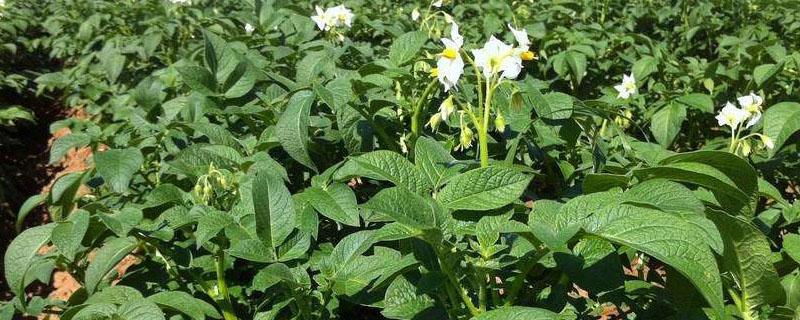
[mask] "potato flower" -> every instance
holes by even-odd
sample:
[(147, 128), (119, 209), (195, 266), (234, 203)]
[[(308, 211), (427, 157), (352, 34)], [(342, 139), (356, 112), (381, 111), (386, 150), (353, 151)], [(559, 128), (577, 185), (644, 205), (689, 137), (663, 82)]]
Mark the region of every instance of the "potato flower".
[(245, 32), (249, 35), (250, 34), (252, 34), (255, 29), (255, 27), (249, 23), (246, 23), (246, 25), (244, 27)]
[(618, 92), (618, 98), (627, 99), (633, 95), (637, 93), (637, 87), (634, 76), (632, 73), (628, 75), (623, 74), (623, 79), (621, 84), (614, 86), (614, 87)]
[(347, 26), (348, 28), (352, 26), (352, 22), (354, 15), (351, 10), (347, 8), (343, 5), (340, 5), (335, 7), (327, 9), (330, 10), (329, 14), (334, 17), (335, 21), (334, 27), (338, 27)]
[(528, 36), (526, 29), (516, 29), (508, 23), (508, 27), (514, 36), (519, 45), (515, 50), (522, 60), (529, 61), (538, 59), (535, 53), (529, 50), (530, 45), (531, 43)]
[(715, 118), (717, 119), (720, 126), (726, 125), (730, 127), (735, 131), (741, 123), (745, 121), (749, 117), (749, 113), (742, 109), (737, 108), (736, 106), (729, 102), (728, 101), (723, 108)]
[(749, 119), (746, 125), (747, 129), (748, 128), (756, 124), (760, 119), (762, 114), (762, 110), (763, 98), (752, 92), (748, 95), (737, 98), (739, 104), (742, 109), (748, 113), (748, 117)]
[(317, 15), (310, 17), (316, 24), (319, 29), (323, 31), (328, 31), (332, 29), (335, 25), (336, 21), (336, 17), (332, 15), (332, 13), (330, 9), (323, 10), (320, 6), (316, 6), (315, 9)]
[(521, 71), (522, 67), (522, 60), (513, 46), (504, 43), (493, 36), (485, 43), (484, 48), (472, 50), (473, 55), (475, 58), (475, 63), (482, 71), (484, 77), (489, 78), (499, 74), (500, 78), (515, 79)]
[(459, 79), (463, 73), (464, 66), (464, 62), (460, 54), (461, 47), (463, 46), (463, 38), (459, 33), (459, 29), (457, 24), (453, 23), (451, 27), (451, 38), (443, 38), (441, 42), (445, 45), (445, 49), (439, 54), (439, 58), (437, 61), (437, 77), (439, 81), (444, 87), (446, 92), (455, 87)]
[(421, 15), (419, 10), (416, 8), (412, 10), (411, 17), (412, 21), (416, 21), (419, 20), (420, 16)]

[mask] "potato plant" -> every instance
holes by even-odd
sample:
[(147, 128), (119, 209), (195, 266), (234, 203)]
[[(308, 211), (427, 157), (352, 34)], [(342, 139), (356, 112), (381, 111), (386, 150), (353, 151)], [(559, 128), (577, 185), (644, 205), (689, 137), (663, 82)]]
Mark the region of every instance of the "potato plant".
[[(0, 303), (0, 320), (25, 315), (67, 319), (567, 319), (800, 319), (800, 207), (795, 203), (800, 187), (800, 92), (800, 7), (792, 1), (728, 1), (444, 0), (432, 1), (124, 0), (56, 0), (43, 3), (7, 0), (0, 7), (3, 53), (18, 60), (44, 51), (58, 68), (26, 73), (2, 63), (0, 79), (7, 88), (21, 82), (40, 95), (58, 96), (66, 106), (83, 109), (88, 115), (54, 122), (51, 131), (68, 128), (71, 133), (52, 142), (50, 164), (57, 164), (73, 148), (90, 148), (89, 169), (58, 176), (48, 192), (31, 196), (19, 210), (18, 222), (39, 205), (46, 208), (53, 222), (21, 230), (4, 254), (4, 275), (14, 299)], [(82, 287), (65, 301), (25, 293), (32, 282), (50, 283), (54, 271), (67, 271)], [(126, 257), (135, 261), (124, 273), (115, 268)]]

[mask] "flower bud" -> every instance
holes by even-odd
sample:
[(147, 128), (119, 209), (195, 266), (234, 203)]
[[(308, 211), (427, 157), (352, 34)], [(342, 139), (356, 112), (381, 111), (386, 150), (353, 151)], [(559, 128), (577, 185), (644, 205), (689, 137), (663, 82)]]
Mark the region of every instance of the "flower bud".
[(453, 102), (454, 96), (450, 96), (442, 102), (439, 108), (440, 114), (442, 120), (447, 121), (451, 114), (455, 111), (455, 107)]
[(534, 52), (530, 51), (525, 51), (520, 54), (520, 58), (525, 61), (537, 60), (538, 58)]
[(438, 114), (434, 114), (429, 120), (427, 124), (432, 130), (436, 131), (442, 119), (440, 114), (436, 113)]
[(747, 156), (751, 153), (752, 149), (750, 142), (747, 140), (742, 140), (741, 142), (740, 140), (741, 148), (741, 152), (743, 156)]
[(774, 149), (775, 145), (774, 144), (774, 140), (768, 136), (762, 134), (758, 136), (760, 137), (762, 142), (766, 148), (770, 149)]
[(506, 125), (505, 120), (502, 114), (498, 110), (497, 116), (496, 116), (494, 121), (495, 127), (498, 132), (502, 133), (505, 131), (505, 127)]
[(462, 126), (460, 136), (460, 146), (461, 150), (465, 150), (471, 147), (474, 134), (472, 130), (467, 126)]

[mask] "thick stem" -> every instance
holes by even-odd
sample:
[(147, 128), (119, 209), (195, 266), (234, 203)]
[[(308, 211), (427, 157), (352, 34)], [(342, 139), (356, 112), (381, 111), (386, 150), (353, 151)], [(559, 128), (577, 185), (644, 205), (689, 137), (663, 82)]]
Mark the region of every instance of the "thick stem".
[(225, 320), (238, 320), (233, 309), (225, 278), (224, 253), (221, 249), (217, 254), (215, 260), (215, 264), (217, 280), (217, 286), (219, 294), (219, 304)]
[(423, 92), (415, 104), (413, 108), (413, 112), (411, 120), (412, 141), (416, 141), (416, 138), (420, 136), (421, 127), (419, 118), (421, 113), (423, 103), (424, 103), (427, 98), (436, 87), (437, 79), (434, 78), (428, 85)]

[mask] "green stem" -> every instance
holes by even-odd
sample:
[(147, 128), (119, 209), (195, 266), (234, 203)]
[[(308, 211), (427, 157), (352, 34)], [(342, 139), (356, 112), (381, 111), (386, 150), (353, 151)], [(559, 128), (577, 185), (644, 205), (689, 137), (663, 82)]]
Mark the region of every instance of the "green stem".
[(219, 294), (219, 304), (225, 320), (238, 320), (233, 309), (225, 277), (224, 252), (220, 249), (215, 258), (215, 265), (217, 280), (217, 286)]
[(461, 299), (466, 306), (472, 316), (477, 316), (483, 312), (477, 308), (476, 308), (472, 300), (467, 294), (466, 290), (462, 287), (460, 283), (456, 277), (453, 273), (450, 265), (446, 261), (446, 256), (443, 250), (439, 249), (441, 250), (437, 250), (437, 254), (439, 257), (439, 261), (442, 271), (446, 277), (451, 283)]
[(428, 85), (423, 92), (415, 104), (413, 108), (413, 112), (411, 120), (411, 126), (412, 136), (411, 140), (414, 141), (420, 136), (421, 125), (419, 119), (421, 112), (423, 104), (427, 98), (436, 87), (437, 81), (435, 77)]
[(480, 159), (481, 167), (486, 167), (489, 165), (488, 146), (488, 133), (491, 104), (492, 97), (495, 90), (492, 88), (491, 81), (486, 81), (486, 96), (485, 101), (483, 106), (483, 110), (482, 125), (478, 127), (478, 131)]

